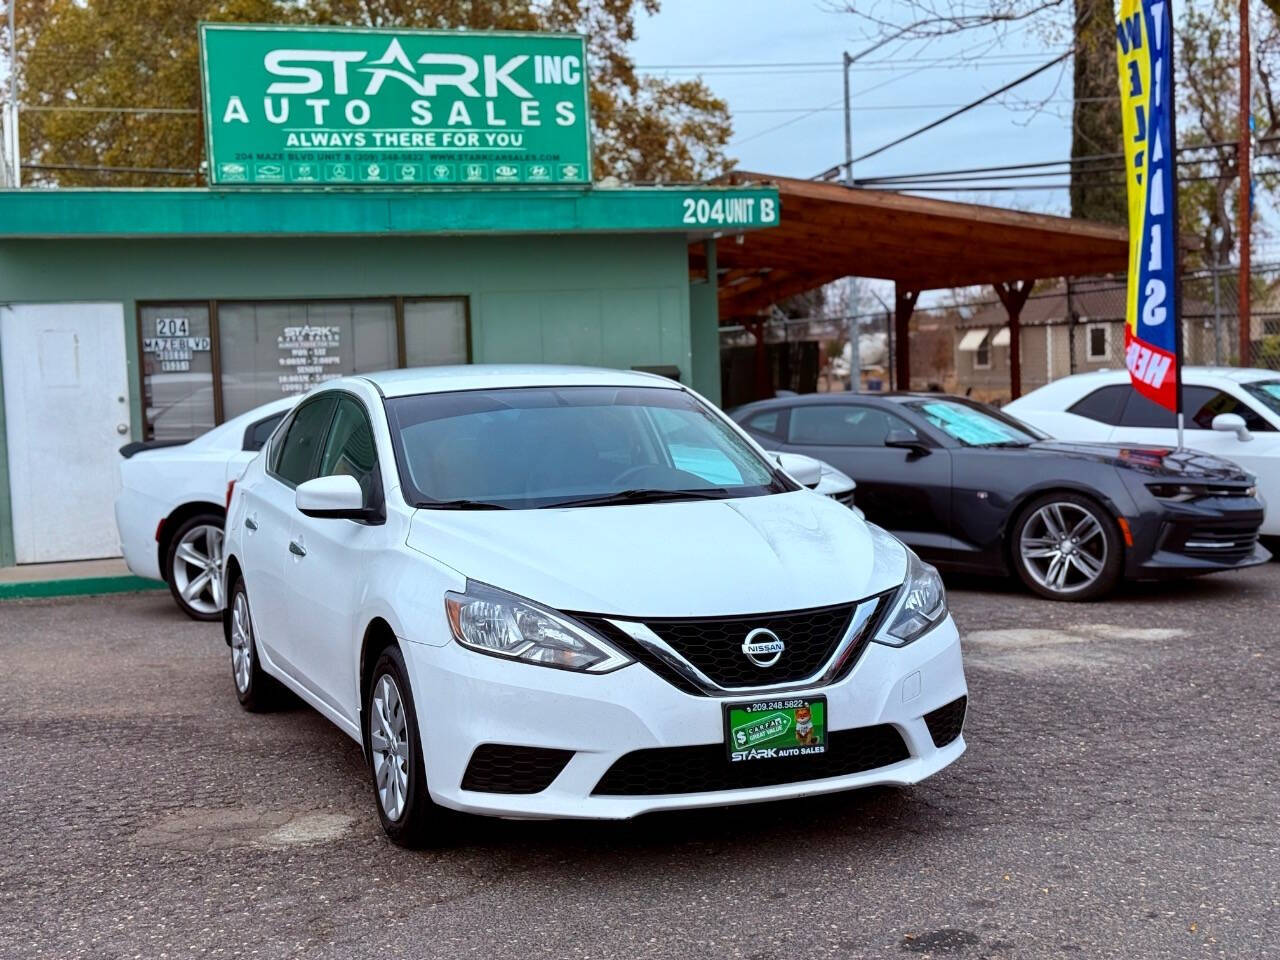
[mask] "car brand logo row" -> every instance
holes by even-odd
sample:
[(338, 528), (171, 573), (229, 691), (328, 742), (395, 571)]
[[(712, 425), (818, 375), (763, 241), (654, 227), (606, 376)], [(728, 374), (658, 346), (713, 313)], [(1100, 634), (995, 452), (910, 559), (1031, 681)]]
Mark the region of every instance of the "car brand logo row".
[(219, 164), (219, 182), (319, 184), (370, 183), (404, 184), (465, 183), (487, 184), (496, 183), (585, 183), (589, 172), (579, 163), (523, 162), (442, 162), (362, 160), (358, 161), (305, 161), (245, 163), (225, 162)]

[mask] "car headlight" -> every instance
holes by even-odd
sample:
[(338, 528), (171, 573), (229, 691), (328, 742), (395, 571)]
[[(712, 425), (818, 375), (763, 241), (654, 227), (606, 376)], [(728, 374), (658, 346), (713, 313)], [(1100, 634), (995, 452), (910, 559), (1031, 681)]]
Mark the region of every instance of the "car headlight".
[(1252, 497), (1256, 496), (1256, 485), (1245, 488), (1220, 486), (1205, 484), (1152, 483), (1147, 485), (1149, 490), (1155, 498), (1177, 502), (1186, 502), (1210, 497), (1235, 496)]
[(448, 622), (454, 639), (461, 645), (482, 653), (555, 668), (604, 674), (632, 662), (628, 656), (616, 650), (601, 638), (563, 615), (524, 598), (469, 580), (464, 593), (447, 592), (444, 599)]
[(932, 566), (921, 561), (913, 551), (908, 550), (908, 562), (907, 577), (899, 593), (899, 598), (887, 629), (875, 639), (892, 646), (902, 646), (921, 637), (943, 619), (947, 612), (945, 589), (938, 571)]

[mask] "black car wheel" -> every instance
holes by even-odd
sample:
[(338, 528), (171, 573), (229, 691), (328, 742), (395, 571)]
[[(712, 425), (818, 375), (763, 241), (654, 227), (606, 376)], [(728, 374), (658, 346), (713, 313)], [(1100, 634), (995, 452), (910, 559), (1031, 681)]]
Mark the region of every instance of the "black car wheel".
[(1033, 591), (1043, 597), (1060, 600), (1085, 601), (1097, 599), (1113, 590), (1120, 577), (1123, 565), (1123, 547), (1115, 522), (1096, 502), (1084, 496), (1063, 491), (1042, 496), (1032, 501), (1021, 512), (1013, 528), (1011, 543), (1012, 561), (1021, 579)]
[(375, 666), (365, 698), (363, 736), (379, 817), (387, 836), (397, 845), (413, 848), (440, 844), (457, 816), (432, 802), (427, 785), (415, 706), (402, 654), (396, 646), (384, 650)]

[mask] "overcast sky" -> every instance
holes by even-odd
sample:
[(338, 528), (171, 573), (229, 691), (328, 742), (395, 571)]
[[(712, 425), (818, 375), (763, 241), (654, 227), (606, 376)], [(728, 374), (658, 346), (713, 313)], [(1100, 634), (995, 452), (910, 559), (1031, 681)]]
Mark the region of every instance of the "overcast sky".
[[(667, 0), (658, 16), (643, 19), (634, 50), (637, 64), (646, 68), (680, 64), (732, 64), (725, 68), (660, 70), (674, 77), (700, 74), (730, 105), (735, 123), (730, 152), (742, 169), (808, 177), (841, 161), (844, 155), (841, 56), (844, 49), (854, 54), (868, 47), (866, 24), (820, 0), (791, 0), (785, 3), (760, 0)], [(874, 149), (1040, 66), (1065, 50), (1064, 43), (1025, 27), (1013, 27), (1002, 40), (988, 32), (907, 45), (891, 44), (866, 56), (851, 69), (854, 155)], [(1050, 69), (1000, 98), (854, 167), (856, 177), (1064, 159), (1070, 155), (1070, 62)], [(1065, 214), (1069, 208), (1065, 189), (931, 195)], [(1026, 108), (1027, 101), (1050, 101), (1040, 110)], [(1058, 175), (1044, 182), (1064, 182)]]

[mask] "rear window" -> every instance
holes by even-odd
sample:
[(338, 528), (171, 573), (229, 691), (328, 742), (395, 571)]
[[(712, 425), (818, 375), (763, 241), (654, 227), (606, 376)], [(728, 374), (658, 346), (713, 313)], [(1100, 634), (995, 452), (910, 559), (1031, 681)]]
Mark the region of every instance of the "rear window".
[(1120, 424), (1126, 396), (1132, 389), (1129, 385), (1113, 385), (1102, 387), (1087, 395), (1068, 408), (1068, 412), (1105, 424), (1115, 425)]
[(273, 432), (285, 416), (287, 411), (283, 411), (258, 421), (250, 425), (246, 429), (242, 449), (246, 451), (258, 451), (262, 449)]

